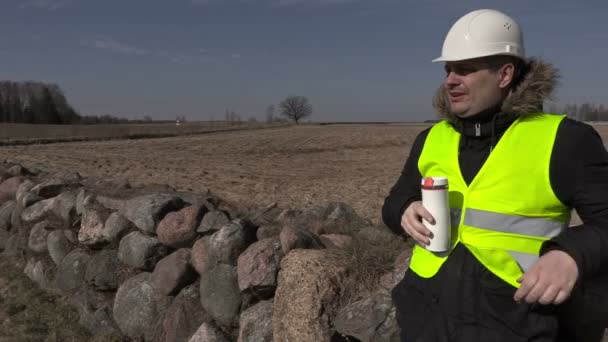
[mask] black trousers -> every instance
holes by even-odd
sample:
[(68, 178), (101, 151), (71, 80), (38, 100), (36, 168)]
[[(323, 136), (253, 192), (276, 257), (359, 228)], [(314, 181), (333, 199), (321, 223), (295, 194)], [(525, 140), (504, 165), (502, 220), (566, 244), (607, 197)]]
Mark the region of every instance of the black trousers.
[(458, 245), (436, 275), (430, 279), (421, 278), (409, 269), (402, 280), (392, 291), (393, 301), (397, 309), (397, 320), (401, 330), (401, 342), (408, 342), (532, 342), (564, 342), (569, 341), (596, 342), (601, 340), (597, 333), (604, 330), (592, 326), (577, 335), (565, 332), (564, 324), (560, 324), (558, 307), (549, 305), (517, 303), (512, 299), (516, 289), (490, 273), (464, 246)]

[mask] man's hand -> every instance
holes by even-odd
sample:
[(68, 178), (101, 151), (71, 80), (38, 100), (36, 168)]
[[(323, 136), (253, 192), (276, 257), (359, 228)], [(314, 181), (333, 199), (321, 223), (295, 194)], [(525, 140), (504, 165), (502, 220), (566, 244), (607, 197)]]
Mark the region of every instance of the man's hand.
[(578, 277), (578, 268), (573, 258), (565, 252), (557, 250), (552, 250), (541, 256), (537, 262), (517, 281), (521, 283), (520, 288), (515, 292), (514, 297), (515, 301), (525, 300), (528, 304), (537, 302), (544, 305), (551, 304), (561, 304), (569, 297)]
[(431, 214), (424, 208), (421, 201), (416, 201), (411, 203), (405, 211), (401, 219), (401, 225), (405, 232), (409, 235), (418, 243), (423, 246), (428, 246), (430, 242), (429, 238), (433, 237), (432, 232), (423, 225), (422, 220), (423, 218), (431, 224), (435, 224), (435, 221)]

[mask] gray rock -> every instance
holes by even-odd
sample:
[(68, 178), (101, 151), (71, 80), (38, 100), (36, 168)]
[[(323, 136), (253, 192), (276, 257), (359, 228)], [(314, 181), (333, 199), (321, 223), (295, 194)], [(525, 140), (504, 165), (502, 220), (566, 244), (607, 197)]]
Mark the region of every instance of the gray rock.
[(240, 292), (238, 287), (236, 267), (223, 264), (219, 264), (206, 272), (206, 276), (201, 277), (200, 286), (200, 297), (202, 306), (207, 313), (212, 317), (215, 322), (227, 328), (232, 328), (237, 325), (241, 301)]
[(190, 284), (196, 280), (197, 275), (190, 263), (190, 249), (182, 248), (162, 259), (156, 264), (151, 281), (157, 290), (164, 295), (175, 295), (185, 286)]
[(321, 249), (325, 248), (325, 247), (320, 238), (314, 233), (308, 230), (303, 229), (299, 227), (289, 225), (289, 226), (284, 227), (279, 236), (282, 248), (282, 250), (285, 255), (294, 249)]
[(175, 196), (164, 194), (152, 194), (134, 198), (127, 201), (121, 211), (122, 215), (129, 220), (134, 223), (137, 228), (148, 233), (155, 233), (157, 225), (167, 213), (173, 211), (181, 209), (185, 204), (181, 198)]
[(198, 329), (188, 342), (227, 342), (231, 341), (217, 328), (210, 323), (203, 323)]
[(147, 341), (151, 341), (158, 337), (162, 315), (166, 310), (170, 304), (169, 299), (156, 293), (150, 282), (151, 274), (145, 272), (137, 275), (124, 282), (119, 288), (116, 294), (113, 307), (113, 314), (114, 320), (125, 335), (132, 338), (143, 338)]
[(51, 229), (50, 225), (48, 221), (43, 221), (34, 225), (31, 230), (28, 241), (28, 248), (33, 251), (38, 253), (42, 253), (47, 252), (47, 237)]
[(117, 273), (119, 269), (119, 261), (115, 250), (104, 249), (93, 255), (88, 263), (85, 274), (85, 281), (96, 290), (101, 291), (111, 291), (117, 289), (118, 285)]
[(240, 317), (238, 342), (273, 342), (272, 327), (272, 318), (273, 302), (269, 300), (270, 301), (262, 301), (249, 308), (242, 313)]
[(134, 227), (131, 222), (124, 218), (121, 214), (117, 212), (113, 212), (107, 219), (104, 226), (102, 234), (104, 239), (109, 242), (113, 242), (120, 239), (128, 232)]
[(73, 232), (66, 230), (55, 230), (50, 232), (47, 237), (47, 248), (50, 256), (53, 261), (56, 265), (59, 265), (63, 259), (74, 247), (73, 242), (72, 244), (67, 236), (73, 235)]
[(222, 263), (236, 266), (238, 256), (252, 243), (256, 240), (256, 227), (251, 225), (249, 222), (242, 220), (235, 220), (224, 226), (210, 237), (208, 243), (210, 257), (217, 263)]
[(10, 224), (11, 230), (15, 229), (16, 230), (20, 230), (24, 227), (23, 221), (21, 218), (24, 209), (18, 202), (17, 204), (12, 211)]
[(119, 245), (118, 254), (119, 260), (124, 264), (143, 270), (152, 270), (158, 261), (168, 254), (168, 248), (160, 243), (157, 238), (145, 235), (138, 231), (134, 231), (122, 238)]
[(191, 337), (203, 323), (207, 323), (211, 322), (211, 318), (202, 308), (200, 304), (199, 284), (193, 284), (184, 288), (175, 298), (166, 312), (162, 323), (165, 342), (183, 342), (188, 341)]
[(50, 288), (50, 280), (51, 278), (49, 274), (49, 270), (45, 267), (42, 261), (37, 261), (33, 259), (29, 259), (27, 263), (24, 272), (27, 277), (33, 281), (38, 284), (39, 287), (44, 288)]
[(201, 221), (199, 226), (196, 231), (199, 233), (211, 233), (216, 231), (222, 228), (222, 227), (230, 222), (228, 215), (224, 212), (219, 210), (215, 210), (209, 212), (204, 215)]
[(395, 310), (389, 292), (379, 292), (374, 294), (370, 297), (348, 305), (341, 309), (334, 320), (335, 329), (339, 333), (345, 336), (353, 337), (362, 342), (381, 341), (389, 341), (400, 342), (399, 329), (396, 322), (395, 315)]
[(88, 262), (89, 262), (90, 256), (81, 249), (75, 249), (65, 256), (58, 266), (56, 275), (55, 276), (55, 286), (60, 290), (64, 292), (71, 292), (81, 287), (84, 283), (84, 279)]
[(7, 231), (11, 229), (11, 218), (12, 214), (15, 209), (16, 205), (16, 201), (10, 201), (6, 202), (0, 206), (0, 230), (4, 230)]
[(121, 334), (119, 329), (112, 316), (112, 307), (108, 305), (105, 305), (97, 309), (91, 309), (84, 306), (79, 312), (79, 323), (95, 336), (106, 337), (110, 340), (121, 340)]
[(70, 192), (65, 192), (55, 197), (37, 202), (34, 204), (24, 209), (21, 215), (22, 220), (27, 223), (34, 223), (45, 219), (54, 220), (60, 220), (65, 228), (69, 228), (75, 216), (75, 195)]
[(35, 194), (30, 191), (36, 184), (29, 180), (26, 180), (22, 183), (21, 183), (16, 193), (16, 201), (24, 208), (43, 199), (43, 198)]
[(238, 257), (237, 268), (239, 289), (242, 291), (248, 290), (256, 294), (260, 297), (267, 298), (272, 296), (277, 285), (277, 276), (280, 266), (280, 262), (283, 256), (280, 242), (276, 239), (266, 239), (254, 243)]

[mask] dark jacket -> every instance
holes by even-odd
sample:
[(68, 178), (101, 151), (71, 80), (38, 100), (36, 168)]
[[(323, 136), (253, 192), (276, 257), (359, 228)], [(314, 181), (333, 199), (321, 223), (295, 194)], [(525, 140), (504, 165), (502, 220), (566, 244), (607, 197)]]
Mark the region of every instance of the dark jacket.
[[(553, 249), (563, 250), (573, 257), (579, 269), (579, 283), (598, 277), (608, 264), (608, 154), (598, 133), (589, 125), (565, 118), (559, 126), (550, 163), (550, 181), (556, 196), (566, 205), (576, 210), (583, 222), (582, 226), (569, 229), (542, 245), (541, 254)], [(497, 304), (486, 310), (497, 311), (476, 313), (478, 321), (490, 317), (511, 322), (506, 325), (520, 330), (520, 337), (514, 335), (504, 340), (523, 340), (535, 334), (546, 334), (549, 341), (556, 340), (558, 332), (554, 315), (546, 315), (547, 310), (553, 312), (555, 308), (534, 306), (528, 307), (516, 306), (511, 297), (515, 290), (487, 271), (464, 246), (458, 246), (436, 276), (428, 280), (422, 279), (410, 272), (394, 291), (397, 308), (401, 306), (403, 311), (406, 304), (398, 302), (408, 288), (414, 288), (421, 293), (431, 293), (430, 299), (442, 297), (444, 302), (437, 310), (450, 311), (449, 297), (484, 297), (479, 300)], [(435, 108), (462, 134), (459, 150), (459, 163), (464, 180), (469, 184), (490, 154), (491, 147), (496, 145), (504, 132), (518, 116), (540, 111), (543, 101), (550, 96), (556, 84), (557, 72), (551, 65), (538, 60), (530, 60), (524, 78), (500, 108), (492, 108), (471, 118), (462, 120), (449, 113), (445, 91), (440, 87), (434, 99)], [(430, 128), (420, 133), (414, 143), (401, 175), (385, 200), (382, 213), (385, 224), (395, 233), (403, 235), (404, 231), (400, 224), (401, 217), (409, 204), (421, 199), (420, 188), (421, 177), (417, 163)], [(544, 327), (539, 330), (522, 318), (530, 310), (543, 313), (534, 318)], [(467, 293), (450, 290), (446, 292), (446, 284), (461, 283), (463, 291), (471, 291)], [(511, 299), (498, 302), (488, 289), (498, 290), (500, 296), (509, 294)], [(476, 283), (462, 285), (464, 274), (478, 279)], [(462, 340), (480, 338), (486, 340), (479, 336), (462, 335)], [(493, 330), (500, 329), (506, 324), (490, 325)], [(479, 327), (470, 329), (469, 333), (480, 334)], [(481, 132), (477, 137), (475, 125), (480, 124)], [(411, 293), (407, 293), (408, 298), (400, 301), (413, 301)], [(487, 339), (499, 341), (498, 337), (488, 335)], [(427, 341), (442, 340), (437, 338), (426, 337)], [(510, 335), (503, 331), (503, 335)]]

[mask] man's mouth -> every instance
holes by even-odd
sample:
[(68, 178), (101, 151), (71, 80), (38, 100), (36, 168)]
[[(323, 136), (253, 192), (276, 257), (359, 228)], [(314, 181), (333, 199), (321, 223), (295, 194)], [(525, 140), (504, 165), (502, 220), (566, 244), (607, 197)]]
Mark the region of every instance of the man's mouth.
[(448, 92), (450, 100), (455, 100), (457, 101), (462, 99), (466, 94), (462, 92)]

